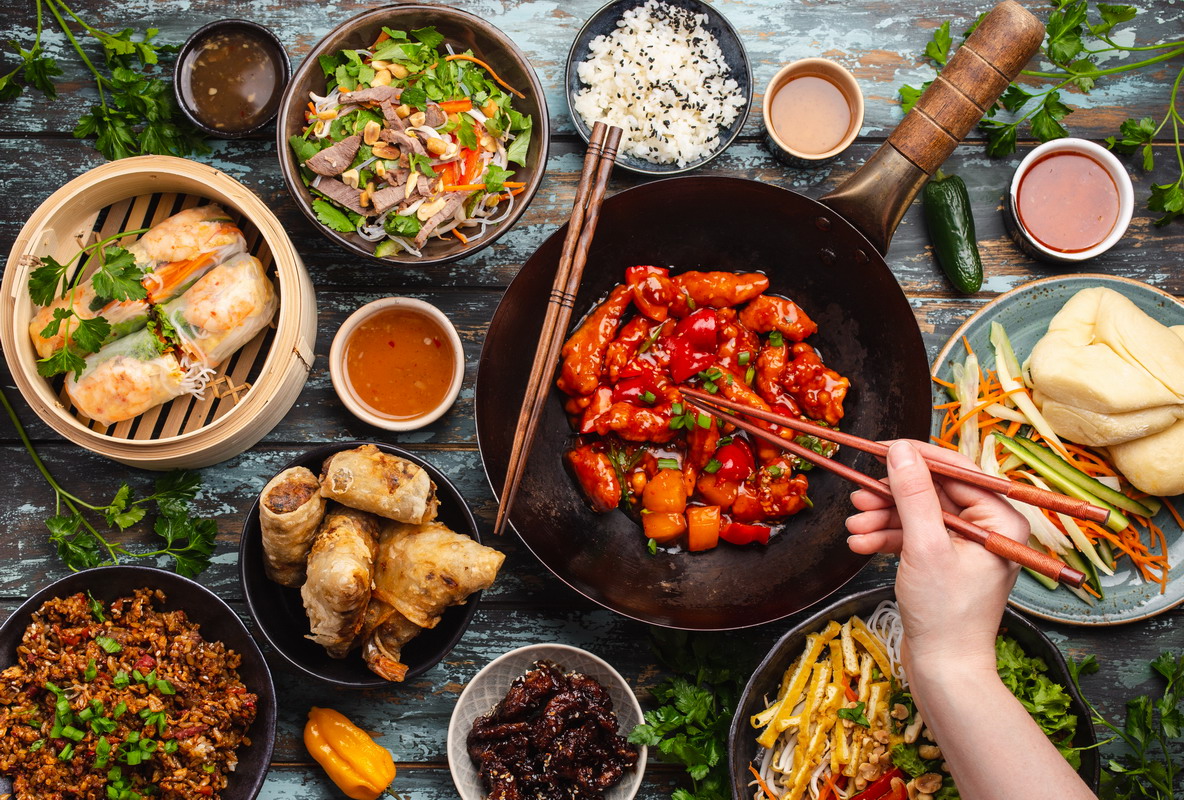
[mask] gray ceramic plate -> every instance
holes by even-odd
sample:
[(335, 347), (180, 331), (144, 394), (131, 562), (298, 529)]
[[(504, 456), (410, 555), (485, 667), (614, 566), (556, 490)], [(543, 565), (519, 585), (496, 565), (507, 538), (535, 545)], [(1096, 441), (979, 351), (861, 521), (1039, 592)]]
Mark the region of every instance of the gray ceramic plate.
[[(1005, 328), (1021, 363), (1045, 332), (1051, 319), (1077, 291), (1090, 287), (1105, 286), (1123, 294), (1150, 315), (1167, 325), (1184, 325), (1184, 304), (1165, 292), (1137, 281), (1098, 274), (1079, 274), (1068, 276), (1047, 278), (1023, 285), (997, 298), (969, 318), (951, 337), (933, 363), (934, 374), (946, 380), (951, 378), (952, 362), (966, 356), (961, 337), (966, 337), (986, 368), (993, 367), (993, 352), (989, 340), (990, 323), (998, 320)], [(1049, 591), (1025, 573), (1021, 573), (1010, 599), (1012, 605), (1036, 616), (1064, 623), (1088, 626), (1113, 625), (1147, 619), (1184, 602), (1184, 576), (1179, 568), (1184, 559), (1184, 533), (1165, 507), (1154, 520), (1166, 534), (1173, 570), (1164, 593), (1160, 593), (1158, 584), (1143, 583), (1122, 559), (1113, 577), (1101, 576), (1105, 596), (1092, 609), (1066, 590)], [(935, 404), (948, 400), (935, 384), (933, 399)], [(940, 426), (940, 415), (934, 414), (933, 433)]]
[[(751, 65), (738, 33), (720, 12), (701, 0), (659, 0), (664, 4), (688, 10), (693, 13), (707, 15), (705, 27), (717, 41), (730, 69), (730, 77), (737, 81), (744, 100), (744, 107), (732, 124), (720, 131), (717, 148), (700, 160), (680, 166), (676, 163), (660, 164), (620, 153), (616, 165), (640, 174), (667, 176), (689, 172), (706, 164), (722, 153), (740, 133), (748, 116), (753, 91)], [(577, 92), (588, 86), (578, 78), (576, 65), (588, 58), (590, 42), (597, 37), (611, 33), (625, 12), (644, 4), (648, 0), (613, 0), (592, 15), (577, 34), (568, 55), (565, 74), (565, 94), (574, 126), (585, 142), (589, 141), (591, 126), (574, 110), (574, 98)]]

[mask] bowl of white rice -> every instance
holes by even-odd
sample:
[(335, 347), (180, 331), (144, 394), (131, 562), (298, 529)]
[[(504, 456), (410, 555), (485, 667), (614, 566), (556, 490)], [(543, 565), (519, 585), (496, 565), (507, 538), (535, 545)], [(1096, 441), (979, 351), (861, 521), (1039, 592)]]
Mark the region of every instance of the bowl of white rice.
[(579, 134), (586, 142), (597, 119), (624, 129), (618, 165), (641, 174), (668, 175), (689, 172), (712, 160), (725, 150), (742, 130), (750, 106), (753, 88), (750, 62), (736, 31), (718, 11), (700, 0), (615, 0), (597, 11), (577, 34), (567, 59), (566, 92), (572, 119)]

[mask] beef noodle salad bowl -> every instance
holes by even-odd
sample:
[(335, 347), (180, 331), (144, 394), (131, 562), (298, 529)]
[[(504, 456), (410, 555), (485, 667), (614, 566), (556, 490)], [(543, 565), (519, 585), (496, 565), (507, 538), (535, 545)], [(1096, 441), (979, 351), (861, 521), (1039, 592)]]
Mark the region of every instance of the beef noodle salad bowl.
[(286, 185), (304, 215), (326, 237), (354, 253), (389, 264), (426, 266), (460, 259), (492, 243), (519, 219), (541, 183), (549, 145), (548, 114), (541, 86), (527, 58), (502, 31), (470, 13), (446, 7), (410, 4), (389, 6), (365, 12), (341, 24), (311, 50), (286, 89), (278, 114), (276, 149)]

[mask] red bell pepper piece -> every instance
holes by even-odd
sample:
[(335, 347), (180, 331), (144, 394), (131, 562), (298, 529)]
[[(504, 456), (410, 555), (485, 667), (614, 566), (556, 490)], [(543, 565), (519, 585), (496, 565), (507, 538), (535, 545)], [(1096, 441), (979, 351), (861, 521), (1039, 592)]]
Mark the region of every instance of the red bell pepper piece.
[[(645, 374), (624, 378), (613, 387), (612, 402), (625, 402), (640, 406), (651, 406), (661, 394), (652, 375)], [(647, 392), (651, 395), (652, 399), (644, 398)]]
[(697, 311), (683, 319), (675, 326), (669, 346), (671, 375), (676, 383), (681, 383), (713, 365), (716, 360), (717, 339), (719, 326), (714, 309), (705, 308)]
[(755, 463), (751, 448), (742, 440), (734, 440), (718, 449), (714, 457), (721, 465), (716, 474), (723, 479), (740, 482), (746, 480), (753, 472), (755, 468)]
[(745, 545), (755, 542), (764, 545), (768, 544), (772, 528), (762, 525), (757, 525), (734, 522), (730, 522), (721, 530), (720, 537), (724, 540), (737, 545)]
[(904, 774), (899, 767), (895, 767), (887, 772), (850, 800), (899, 800), (898, 796), (907, 798), (907, 792), (902, 793), (898, 791), (894, 793), (891, 787), (892, 778), (901, 778), (901, 788), (904, 789)]

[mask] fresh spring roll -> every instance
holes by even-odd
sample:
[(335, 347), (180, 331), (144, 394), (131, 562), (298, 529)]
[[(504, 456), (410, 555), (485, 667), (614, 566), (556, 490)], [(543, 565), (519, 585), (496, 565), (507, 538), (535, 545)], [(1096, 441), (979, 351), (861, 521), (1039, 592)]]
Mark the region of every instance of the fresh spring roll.
[(54, 318), (54, 309), (72, 307), (79, 318), (88, 320), (101, 315), (111, 326), (111, 332), (104, 343), (109, 343), (144, 328), (147, 323), (150, 303), (163, 303), (185, 291), (211, 269), (246, 249), (246, 243), (242, 233), (219, 206), (209, 205), (180, 212), (158, 224), (127, 248), (145, 274), (142, 283), (147, 293), (147, 300), (118, 301), (98, 294), (90, 278), (83, 281), (64, 297), (41, 309), (30, 322), (29, 333), (39, 358), (47, 358), (64, 345), (65, 331), (60, 329), (54, 336), (44, 337), (40, 334)]
[(282, 585), (297, 588), (305, 582), (307, 558), (314, 538), (325, 514), (326, 500), (320, 495), (320, 484), (316, 476), (305, 467), (295, 467), (283, 471), (264, 486), (259, 501), (261, 534), (265, 557), (264, 568), (269, 578)]
[(138, 416), (151, 408), (193, 390), (175, 353), (170, 352), (151, 331), (144, 329), (105, 346), (86, 358), (86, 366), (80, 377), (70, 374), (65, 384), (70, 399), (81, 414), (106, 426)]
[(270, 323), (278, 307), (278, 296), (258, 259), (246, 254), (240, 254), (208, 272), (183, 294), (160, 308), (161, 315), (175, 330), (182, 351), (192, 360), (211, 368), (216, 367), (251, 340)]

